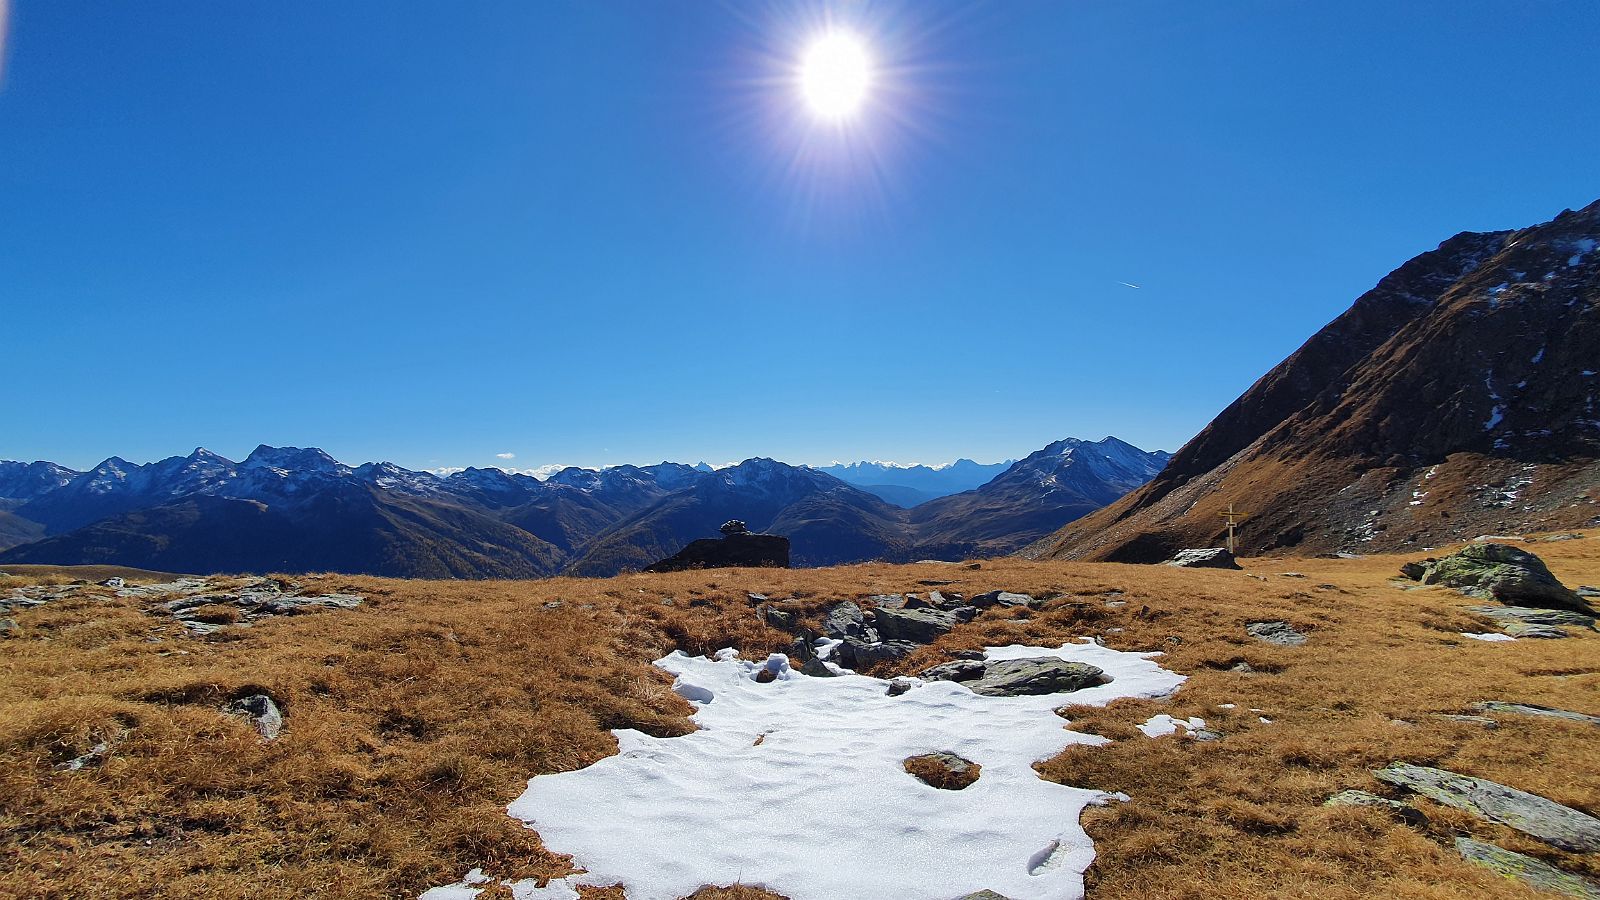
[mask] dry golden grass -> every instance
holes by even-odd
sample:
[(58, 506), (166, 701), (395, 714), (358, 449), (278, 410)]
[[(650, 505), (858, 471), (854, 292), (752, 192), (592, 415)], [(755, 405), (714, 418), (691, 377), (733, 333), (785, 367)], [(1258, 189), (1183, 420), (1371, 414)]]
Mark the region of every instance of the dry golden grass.
[[(1368, 771), (1398, 758), (1482, 775), (1600, 813), (1600, 729), (1502, 715), (1496, 732), (1439, 718), (1481, 699), (1517, 700), (1600, 713), (1600, 636), (1491, 645), (1458, 637), (1489, 624), (1463, 609), (1473, 601), (1442, 589), (1402, 592), (1388, 581), (1405, 555), (1356, 560), (1250, 560), (1245, 573), (998, 559), (975, 570), (943, 565), (865, 565), (822, 570), (731, 570), (529, 582), (413, 582), (329, 575), (303, 579), (312, 587), (366, 594), (364, 608), (264, 621), (218, 640), (194, 639), (135, 600), (77, 599), (15, 614), (22, 630), (0, 648), (0, 897), (407, 897), (480, 866), (497, 878), (559, 877), (571, 866), (503, 812), (531, 775), (580, 768), (615, 751), (609, 728), (630, 727), (661, 736), (687, 733), (690, 710), (650, 661), (677, 647), (696, 654), (735, 645), (751, 656), (785, 648), (791, 637), (758, 622), (745, 591), (792, 598), (812, 622), (828, 601), (920, 589), (919, 580), (947, 580), (968, 595), (997, 587), (1055, 597), (1043, 611), (995, 610), (897, 667), (908, 672), (982, 644), (1049, 643), (1095, 634), (1117, 649), (1166, 650), (1165, 665), (1192, 676), (1176, 698), (1063, 711), (1078, 727), (1115, 739), (1104, 748), (1075, 747), (1039, 767), (1043, 777), (1133, 796), (1085, 816), (1099, 854), (1089, 877), (1093, 897), (1531, 897), (1525, 889), (1457, 860), (1447, 839), (1468, 832), (1593, 875), (1600, 859), (1562, 854), (1456, 812), (1425, 804), (1433, 824), (1419, 832), (1368, 809), (1322, 809), (1321, 800), (1344, 787), (1383, 791)], [(288, 729), (277, 742), (262, 742), (248, 724), (218, 711), (228, 699), (265, 690), (282, 704)], [(1566, 583), (1600, 583), (1600, 539), (1534, 546)], [(1223, 740), (1146, 739), (1132, 728), (1158, 711), (1205, 717)], [(1275, 648), (1244, 636), (1244, 622), (1283, 617), (1312, 634), (1304, 648)], [(104, 741), (112, 747), (100, 765), (69, 773), (52, 768)], [(772, 894), (741, 885), (700, 891), (700, 898), (765, 898)], [(1228, 671), (1247, 660), (1260, 674)]]

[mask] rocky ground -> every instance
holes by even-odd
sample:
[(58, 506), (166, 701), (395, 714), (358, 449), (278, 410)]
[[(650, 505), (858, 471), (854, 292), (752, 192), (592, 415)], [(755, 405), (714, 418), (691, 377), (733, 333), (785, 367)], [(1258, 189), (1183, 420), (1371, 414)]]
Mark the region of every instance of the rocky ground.
[[(1430, 555), (1329, 559), (1241, 559), (1242, 571), (1012, 560), (791, 571), (744, 569), (533, 582), (425, 582), (318, 576), (72, 584), (74, 572), (0, 578), (0, 895), (39, 897), (182, 896), (413, 896), (479, 869), (485, 884), (567, 876), (573, 863), (504, 813), (534, 775), (580, 769), (616, 753), (615, 727), (665, 739), (692, 731), (694, 707), (652, 662), (678, 650), (695, 657), (733, 646), (749, 660), (780, 653), (784, 678), (823, 678), (845, 667), (883, 677), (882, 696), (915, 702), (963, 687), (978, 697), (1059, 697), (1061, 726), (1089, 736), (1035, 767), (1044, 780), (1128, 798), (1083, 813), (1097, 856), (1086, 874), (1089, 897), (1519, 897), (1552, 890), (1593, 897), (1600, 864), (1600, 718), (1600, 643), (1584, 608), (1504, 594), (1505, 571), (1465, 583), (1446, 547)], [(1110, 650), (1161, 651), (1160, 666), (1187, 677), (1175, 695), (1075, 704), (1105, 689), (1101, 667), (1063, 658), (996, 654), (983, 648), (1052, 646), (1087, 639)], [(1600, 577), (1600, 539), (1488, 542), (1536, 554), (1583, 605)], [(983, 790), (986, 761), (976, 754), (910, 755), (891, 774), (945, 794)], [(800, 841), (778, 809), (761, 827), (775, 841)], [(698, 896), (766, 896), (755, 886), (723, 882)], [(1521, 559), (1493, 550), (1492, 569)], [(582, 888), (582, 895), (620, 896), (619, 889)]]

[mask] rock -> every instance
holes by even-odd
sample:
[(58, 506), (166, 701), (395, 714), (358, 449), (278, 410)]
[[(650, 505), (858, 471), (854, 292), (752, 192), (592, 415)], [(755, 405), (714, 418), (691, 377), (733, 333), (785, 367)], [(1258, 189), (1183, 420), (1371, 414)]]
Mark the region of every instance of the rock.
[(770, 683), (776, 680), (777, 674), (767, 668), (763, 668), (756, 671), (752, 679), (758, 683)]
[(964, 605), (963, 596), (954, 593), (947, 595), (937, 590), (929, 592), (927, 603), (930, 607), (947, 611), (951, 611)]
[(875, 594), (864, 598), (873, 604), (876, 609), (901, 609), (907, 607), (907, 596), (902, 594)]
[(940, 587), (957, 583), (956, 582), (948, 580), (924, 579), (917, 581), (919, 585), (931, 587)]
[(1488, 730), (1497, 730), (1499, 726), (1496, 720), (1483, 716), (1459, 714), (1436, 714), (1438, 718), (1463, 724), (1470, 724), (1480, 726)]
[(856, 638), (845, 638), (833, 654), (841, 666), (852, 669), (857, 669), (883, 662), (890, 662), (903, 658), (916, 650), (918, 645), (904, 641), (895, 641), (869, 642)]
[(955, 659), (962, 660), (982, 660), (986, 658), (986, 654), (982, 651), (978, 650), (953, 650), (948, 654)]
[(105, 755), (109, 753), (110, 745), (103, 741), (96, 744), (83, 754), (73, 759), (52, 766), (55, 771), (78, 771), (90, 766), (98, 765)]
[(726, 534), (722, 539), (702, 539), (694, 541), (672, 556), (645, 567), (644, 572), (658, 573), (710, 568), (739, 567), (764, 568), (788, 568), (790, 563), (790, 543), (788, 538), (776, 535), (757, 534), (740, 531)]
[(1600, 598), (1600, 588), (1587, 585), (1580, 585), (1574, 593), (1583, 598)]
[(1010, 900), (1010, 898), (988, 889), (985, 889), (965, 895), (955, 900)]
[(961, 790), (971, 785), (980, 778), (981, 766), (956, 754), (942, 751), (909, 757), (902, 762), (905, 771), (932, 787), (944, 790)]
[(1428, 568), (1428, 564), (1437, 560), (1430, 559), (1424, 562), (1409, 562), (1402, 565), (1400, 569), (1401, 575), (1408, 579), (1415, 581), (1419, 581), (1427, 574)]
[(1532, 888), (1570, 897), (1600, 900), (1600, 883), (1576, 874), (1563, 871), (1532, 857), (1460, 835), (1455, 842), (1456, 850), (1465, 860), (1489, 869), (1502, 876), (1518, 880)]
[(1482, 701), (1473, 704), (1472, 708), (1479, 711), (1544, 717), (1600, 727), (1600, 717), (1561, 709), (1537, 705), (1499, 701)]
[(749, 530), (745, 522), (736, 520), (729, 520), (719, 527), (719, 532), (725, 536), (748, 534)]
[(752, 606), (759, 606), (769, 602), (769, 598), (763, 594), (751, 592), (747, 592), (747, 603)]
[(980, 660), (970, 660), (962, 659), (933, 666), (918, 673), (919, 677), (930, 680), (942, 680), (963, 682), (981, 678), (986, 670), (988, 664)]
[(986, 609), (993, 606), (1008, 607), (1021, 607), (1036, 608), (1040, 603), (1032, 595), (996, 590), (974, 596), (969, 602), (970, 605), (979, 609)]
[(762, 619), (768, 626), (782, 630), (791, 630), (797, 624), (798, 618), (796, 613), (777, 609), (771, 606), (765, 606), (760, 608), (760, 615)]
[[(1026, 696), (1069, 692), (1106, 683), (1110, 680), (1100, 668), (1084, 663), (1066, 661), (1056, 657), (1035, 657), (1019, 659), (984, 661), (962, 661), (935, 666), (920, 674), (927, 679), (957, 681), (976, 693), (987, 696)], [(981, 674), (973, 675), (971, 665), (983, 665)]]
[(99, 582), (99, 585), (114, 588), (121, 588), (125, 586), (125, 580), (119, 577), (111, 577)]
[(838, 639), (855, 638), (871, 643), (878, 641), (877, 631), (866, 625), (864, 614), (860, 607), (852, 602), (846, 601), (836, 605), (829, 610), (821, 626), (822, 633), (830, 638)]
[(1473, 543), (1456, 553), (1431, 564), (1420, 580), (1424, 583), (1456, 588), (1472, 596), (1490, 597), (1508, 605), (1567, 609), (1592, 616), (1594, 612), (1583, 599), (1560, 583), (1537, 556), (1525, 550), (1498, 543)]
[(1568, 637), (1567, 633), (1560, 628), (1555, 626), (1517, 621), (1511, 621), (1502, 625), (1502, 631), (1508, 635), (1519, 638), (1556, 639)]
[(972, 621), (980, 614), (980, 610), (976, 607), (970, 606), (958, 606), (948, 611), (960, 623), (968, 623)]
[(1381, 809), (1397, 819), (1414, 826), (1420, 827), (1427, 824), (1427, 817), (1419, 810), (1407, 804), (1359, 790), (1345, 790), (1328, 798), (1322, 805), (1326, 807), (1353, 806)]
[(813, 656), (803, 663), (799, 670), (803, 674), (813, 677), (837, 677), (839, 673), (830, 668), (826, 662)]
[(885, 695), (892, 697), (901, 695), (909, 691), (921, 683), (914, 679), (901, 676), (890, 679)]
[(283, 728), (283, 717), (278, 707), (271, 697), (265, 694), (256, 694), (234, 700), (224, 706), (224, 711), (230, 714), (243, 716), (248, 719), (264, 739), (270, 741), (279, 737)]
[(1600, 852), (1600, 820), (1540, 796), (1490, 781), (1436, 768), (1396, 763), (1373, 774), (1382, 781), (1421, 794), (1442, 804), (1467, 811), (1493, 822), (1505, 825), (1560, 849), (1578, 853)]
[(953, 614), (931, 609), (890, 609), (878, 608), (875, 620), (876, 629), (884, 640), (902, 640), (922, 644), (931, 643), (950, 631), (959, 622)]
[(20, 633), (20, 625), (12, 618), (7, 617), (5, 618), (0, 618), (0, 637), (10, 638), (16, 636)]
[(1299, 646), (1306, 643), (1308, 636), (1294, 628), (1288, 623), (1280, 620), (1247, 623), (1245, 630), (1249, 636), (1265, 642), (1282, 646)]
[(1307, 577), (1303, 573), (1297, 572), (1285, 572), (1279, 573), (1279, 577), (1292, 578), (1303, 578)]
[(1583, 539), (1584, 535), (1577, 533), (1566, 533), (1547, 536), (1543, 540), (1547, 542), (1556, 542)]
[(1498, 619), (1510, 619), (1534, 624), (1593, 628), (1596, 621), (1594, 617), (1569, 610), (1511, 606), (1475, 606), (1469, 608), (1472, 612)]
[(1225, 548), (1182, 549), (1164, 565), (1176, 567), (1237, 569), (1243, 568), (1236, 562), (1234, 555)]
[(1240, 674), (1256, 674), (1257, 670), (1250, 666), (1249, 662), (1241, 661), (1230, 667), (1229, 671)]

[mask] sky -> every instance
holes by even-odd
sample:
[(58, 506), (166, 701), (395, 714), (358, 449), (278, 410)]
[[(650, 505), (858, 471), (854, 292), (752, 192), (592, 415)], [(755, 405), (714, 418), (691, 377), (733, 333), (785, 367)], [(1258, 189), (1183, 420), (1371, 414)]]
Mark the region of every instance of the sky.
[[(348, 463), (386, 459), (408, 467), (586, 465), (773, 457), (795, 463), (1014, 459), (1059, 438), (1116, 435), (1142, 447), (1173, 449), (1387, 272), (1459, 231), (1526, 227), (1600, 198), (1600, 5), (1590, 2), (1208, 2), (802, 3), (576, 0), (441, 3), (394, 0), (117, 3), (15, 0), (0, 75), (0, 459), (48, 459), (83, 469), (112, 454), (144, 462), (204, 447), (238, 460), (259, 443), (321, 447)], [(795, 73), (810, 41), (840, 30), (855, 35), (872, 61), (871, 84), (855, 116), (821, 120), (805, 103)]]

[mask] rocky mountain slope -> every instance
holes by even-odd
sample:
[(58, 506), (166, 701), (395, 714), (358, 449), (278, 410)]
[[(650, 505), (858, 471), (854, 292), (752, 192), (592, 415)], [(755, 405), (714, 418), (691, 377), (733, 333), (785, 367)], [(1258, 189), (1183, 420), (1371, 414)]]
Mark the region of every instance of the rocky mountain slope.
[(1600, 208), (1600, 202), (1519, 231), (1460, 234), (1398, 268), (1247, 391), (1179, 452), (1152, 483), (1026, 549), (1027, 556), (1146, 562), (1164, 558), (1180, 547), (1214, 545), (1222, 538), (1220, 513), (1230, 501), (1254, 515), (1238, 535), (1241, 553), (1388, 550), (1435, 545), (1479, 534), (1573, 527), (1594, 523), (1600, 512)]
[[(0, 482), (0, 563), (115, 564), (187, 572), (334, 571), (404, 577), (530, 577), (558, 574), (601, 576), (646, 566), (733, 519), (791, 539), (795, 566), (1005, 552), (1123, 494), (1155, 473), (1162, 459), (1110, 439), (1098, 445), (1068, 440), (1031, 457), (988, 485), (946, 499), (915, 518), (906, 510), (816, 469), (759, 458), (719, 470), (673, 463), (559, 471), (545, 480), (497, 469), (466, 469), (444, 477), (380, 462), (348, 467), (318, 449), (261, 447), (237, 463), (204, 449), (141, 466), (114, 456), (82, 474), (47, 463), (3, 464)], [(1121, 463), (1073, 461), (1079, 447), (1120, 454)]]

